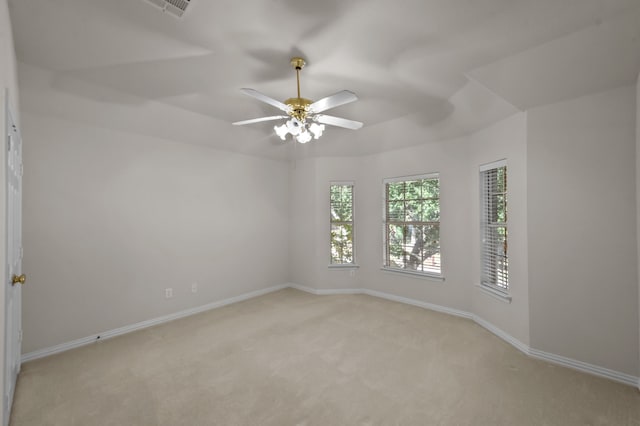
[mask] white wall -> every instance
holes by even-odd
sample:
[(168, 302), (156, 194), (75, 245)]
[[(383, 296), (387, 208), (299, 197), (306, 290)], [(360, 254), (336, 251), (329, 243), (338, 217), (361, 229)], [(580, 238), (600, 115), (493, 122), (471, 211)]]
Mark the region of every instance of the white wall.
[[(529, 339), (527, 271), (526, 208), (526, 116), (518, 114), (476, 134), (454, 140), (408, 148), (364, 157), (320, 158), (299, 161), (292, 175), (292, 196), (296, 234), (292, 239), (292, 282), (320, 289), (366, 288), (477, 314), (527, 344)], [(382, 271), (383, 178), (440, 172), (441, 186), (441, 242), (445, 282)], [(513, 303), (507, 304), (481, 292), (473, 285), (479, 283), (479, 165), (504, 158), (508, 158), (509, 170), (510, 256)], [(327, 268), (329, 253), (329, 181), (351, 180), (355, 182), (355, 228), (356, 262), (361, 267), (352, 274), (350, 270), (335, 270)], [(382, 132), (378, 137), (419, 137), (419, 135), (386, 135)]]
[(298, 160), (292, 163), (290, 170), (290, 197), (291, 223), (289, 239), (289, 246), (290, 254), (289, 259), (290, 281), (297, 284), (314, 288), (318, 286), (315, 274), (318, 248), (315, 239), (317, 209), (315, 205), (316, 189), (316, 160)]
[(636, 237), (635, 138), (635, 90), (630, 87), (621, 88), (531, 110), (528, 114), (528, 140), (527, 144), (529, 252), (530, 332), (531, 346), (540, 350), (575, 359), (632, 375), (638, 374), (638, 284)]
[[(22, 115), (25, 146), (24, 206), (25, 268), (29, 273), (29, 285), (24, 287), (24, 352), (28, 352), (267, 287), (286, 283), (288, 279), (288, 165), (284, 162), (263, 159), (77, 123), (26, 112)], [(173, 287), (174, 298), (166, 300), (163, 289)], [(200, 285), (197, 293), (190, 292), (193, 281)]]
[[(638, 295), (635, 204), (635, 142), (636, 90), (626, 87), (518, 114), (466, 137), (358, 158), (329, 158), (307, 159), (292, 175), (294, 201), (302, 203), (294, 217), (302, 213), (314, 227), (303, 240), (292, 237), (293, 269), (297, 260), (306, 266), (291, 276), (294, 282), (317, 288), (366, 288), (473, 313), (534, 349), (578, 360), (631, 375), (638, 375)], [(387, 177), (402, 176), (439, 171), (441, 179), (442, 245), (445, 282), (416, 278), (382, 271), (382, 180)], [(487, 294), (475, 286), (479, 280), (479, 223), (478, 166), (503, 158), (507, 159), (509, 170), (509, 231), (511, 303), (506, 303)], [(326, 268), (328, 245), (328, 183), (332, 180), (354, 180), (356, 184), (356, 248), (358, 269), (355, 279), (343, 271), (336, 274)], [(382, 128), (379, 137), (419, 137), (415, 135), (386, 135)], [(313, 186), (319, 193), (309, 193)]]
[[(457, 139), (441, 143), (424, 145), (370, 156), (364, 159), (362, 170), (363, 182), (356, 193), (362, 206), (356, 213), (356, 225), (360, 229), (357, 247), (361, 264), (360, 276), (363, 287), (378, 291), (467, 311), (470, 307), (470, 293), (472, 275), (470, 258), (473, 242), (470, 235), (473, 219), (467, 214), (471, 208), (472, 197), (470, 193), (472, 174), (466, 151), (468, 144), (467, 139)], [(442, 264), (445, 281), (434, 280), (380, 270), (383, 264), (383, 179), (388, 178), (423, 174), (439, 172), (440, 180), (441, 236)], [(395, 137), (419, 137), (419, 135), (399, 135)]]
[[(364, 186), (359, 193), (363, 207), (357, 213), (361, 237), (359, 241), (362, 286), (368, 288), (477, 314), (523, 342), (528, 344), (528, 300), (526, 262), (526, 210), (525, 205), (526, 177), (524, 165), (525, 151), (525, 114), (517, 114), (484, 130), (462, 138), (366, 157), (362, 170)], [(430, 280), (382, 271), (382, 206), (383, 201), (382, 182), (384, 178), (426, 173), (439, 172), (441, 182), (441, 242), (444, 282)], [(511, 275), (513, 302), (509, 305), (479, 291), (475, 286), (479, 281), (479, 168), (481, 164), (504, 158), (509, 162), (509, 218)], [(401, 137), (419, 137), (419, 135), (401, 135)]]
[(488, 163), (500, 158), (506, 158), (508, 174), (508, 225), (509, 291), (513, 300), (509, 303), (490, 295), (476, 286), (472, 289), (472, 312), (527, 345), (530, 343), (529, 326), (528, 236), (527, 227), (527, 178), (526, 131), (527, 117), (525, 113), (521, 113), (511, 118), (471, 136), (469, 151), (471, 159), (472, 183), (470, 190), (472, 205), (470, 212), (462, 212), (462, 214), (470, 214), (472, 222), (471, 233), (471, 258), (473, 276), (472, 283), (479, 284), (480, 259), (479, 206), (478, 197), (479, 179), (479, 165)]
[[(293, 214), (291, 242), (292, 255), (291, 259), (292, 283), (319, 289), (351, 289), (359, 287), (358, 270), (351, 270), (328, 268), (330, 262), (329, 187), (331, 181), (353, 181), (355, 185), (354, 208), (357, 214), (359, 207), (359, 187), (363, 182), (359, 178), (359, 158), (339, 158), (331, 157), (299, 160), (293, 163), (291, 177), (292, 186), (291, 199)], [(355, 224), (355, 238), (357, 241), (363, 231)]]

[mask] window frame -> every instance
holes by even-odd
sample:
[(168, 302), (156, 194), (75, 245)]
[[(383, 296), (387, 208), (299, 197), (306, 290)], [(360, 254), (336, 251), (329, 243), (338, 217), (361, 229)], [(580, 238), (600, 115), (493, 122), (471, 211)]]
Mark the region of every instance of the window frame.
[[(506, 158), (489, 163), (483, 164), (479, 167), (479, 210), (480, 220), (479, 233), (480, 255), (480, 288), (511, 302), (511, 285), (509, 277), (509, 255), (508, 251), (509, 231), (508, 203), (509, 197), (508, 174), (508, 164)], [(497, 265), (496, 254), (492, 253), (486, 241), (486, 231), (487, 227), (504, 228), (505, 232), (504, 245), (505, 245), (504, 256), (506, 263), (506, 281), (504, 287), (496, 284), (498, 273), (497, 268), (491, 274), (497, 278), (494, 280), (487, 276), (486, 271), (487, 265), (492, 263)], [(488, 185), (487, 179), (490, 176), (486, 173), (501, 168), (505, 168), (505, 186), (503, 194), (504, 198), (505, 219), (504, 222), (491, 222), (486, 206), (490, 203), (489, 198), (494, 193), (486, 189)], [(490, 261), (485, 260), (487, 256), (492, 256), (494, 259)]]
[[(444, 281), (444, 265), (442, 253), (442, 248), (440, 232), (441, 228), (441, 194), (440, 190), (441, 180), (439, 171), (430, 173), (402, 176), (383, 179), (382, 194), (382, 270), (386, 272), (399, 273), (432, 280)], [(394, 183), (412, 181), (425, 179), (438, 179), (438, 189), (439, 187), (438, 202), (439, 218), (438, 222), (439, 236), (438, 236), (440, 259), (440, 272), (436, 273), (428, 271), (409, 270), (391, 266), (387, 264), (388, 254), (387, 227), (387, 208), (388, 204), (387, 195), (387, 184)], [(428, 224), (433, 222), (424, 222)]]
[[(356, 260), (355, 229), (355, 181), (330, 181), (329, 184), (329, 241), (329, 268), (357, 268)], [(331, 236), (332, 226), (335, 223), (346, 224), (350, 224), (352, 228), (352, 237), (351, 241), (352, 249), (352, 262), (346, 263), (335, 263), (332, 254), (332, 240)], [(331, 213), (331, 191), (334, 186), (351, 186), (351, 221), (344, 221), (334, 222)]]

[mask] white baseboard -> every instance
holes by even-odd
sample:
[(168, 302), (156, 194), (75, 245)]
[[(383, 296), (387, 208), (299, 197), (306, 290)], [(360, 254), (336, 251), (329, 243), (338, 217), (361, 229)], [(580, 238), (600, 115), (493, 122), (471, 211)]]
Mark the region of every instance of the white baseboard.
[(317, 295), (326, 295), (363, 294), (364, 290), (359, 288), (353, 289), (354, 288), (342, 289), (318, 289), (293, 283), (289, 283), (288, 287), (292, 288), (312, 294)]
[(100, 333), (50, 347), (27, 353), (22, 355), (21, 361), (25, 362), (62, 352), (102, 340), (139, 330), (203, 312), (235, 303), (276, 291), (289, 287), (287, 284), (284, 284), (254, 291), (204, 305), (148, 320)]
[(470, 319), (516, 348), (526, 355), (562, 366), (636, 387), (640, 390), (640, 377), (634, 376), (569, 358), (534, 349), (492, 324), (477, 315), (464, 311), (404, 297), (369, 289), (318, 289), (289, 283), (289, 287), (317, 295), (346, 294), (363, 294), (420, 307), (431, 310)]
[(363, 289), (362, 293), (372, 296), (394, 301), (427, 309), (460, 317), (471, 319), (474, 317), (467, 312), (443, 306), (408, 298), (368, 289)]
[(473, 321), (482, 327), (486, 329), (498, 337), (502, 339), (516, 348), (525, 354), (530, 356), (530, 347), (526, 344), (517, 339), (494, 325), (486, 321), (480, 317), (474, 314), (472, 317)]
[(530, 348), (529, 351), (529, 356), (563, 366), (601, 377), (610, 379), (615, 381), (633, 386), (639, 386), (640, 382), (640, 378), (624, 373), (619, 372), (609, 369), (580, 361), (562, 356)]
[(39, 350), (22, 355), (21, 361), (25, 362), (51, 355), (82, 346), (101, 340), (113, 337), (181, 318), (249, 299), (286, 288), (292, 288), (316, 295), (364, 294), (464, 318), (470, 319), (527, 355), (559, 365), (636, 387), (640, 390), (640, 378), (627, 374), (562, 356), (534, 349), (492, 324), (472, 313), (413, 299), (364, 288), (336, 289), (318, 289), (293, 283), (288, 283), (255, 291), (153, 319), (141, 322)]

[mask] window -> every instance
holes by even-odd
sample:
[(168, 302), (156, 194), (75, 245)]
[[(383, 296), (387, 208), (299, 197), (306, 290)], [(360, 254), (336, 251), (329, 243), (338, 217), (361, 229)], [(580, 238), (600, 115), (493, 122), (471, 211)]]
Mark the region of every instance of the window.
[(390, 269), (441, 277), (439, 180), (437, 174), (426, 175), (385, 180), (385, 227), (384, 231), (385, 247), (384, 267)]
[(354, 243), (353, 200), (353, 183), (349, 182), (345, 183), (332, 183), (330, 186), (330, 239), (331, 265), (337, 265), (354, 264)]
[(507, 294), (509, 289), (508, 268), (507, 209), (507, 169), (505, 160), (480, 167), (481, 221), (480, 230), (481, 234), (481, 284), (503, 293)]

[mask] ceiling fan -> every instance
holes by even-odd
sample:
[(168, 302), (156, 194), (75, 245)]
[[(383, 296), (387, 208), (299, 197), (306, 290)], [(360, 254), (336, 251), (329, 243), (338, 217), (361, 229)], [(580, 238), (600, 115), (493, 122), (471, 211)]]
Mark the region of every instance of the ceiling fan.
[(312, 138), (319, 139), (325, 128), (324, 124), (355, 130), (362, 127), (364, 123), (320, 113), (325, 111), (358, 100), (357, 96), (352, 91), (344, 90), (314, 102), (308, 99), (302, 98), (300, 94), (300, 71), (306, 64), (305, 59), (298, 57), (293, 57), (290, 64), (295, 68), (297, 79), (297, 97), (288, 99), (282, 102), (265, 95), (253, 89), (243, 88), (241, 92), (273, 106), (284, 112), (287, 115), (280, 115), (256, 118), (232, 123), (234, 125), (243, 125), (267, 121), (271, 121), (283, 119), (288, 119), (284, 124), (274, 127), (275, 132), (282, 140), (286, 140), (286, 135), (290, 134), (300, 143), (308, 143)]

